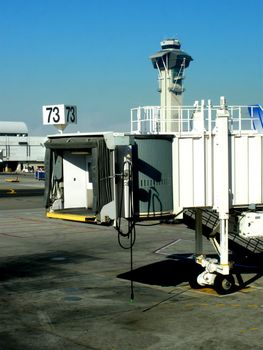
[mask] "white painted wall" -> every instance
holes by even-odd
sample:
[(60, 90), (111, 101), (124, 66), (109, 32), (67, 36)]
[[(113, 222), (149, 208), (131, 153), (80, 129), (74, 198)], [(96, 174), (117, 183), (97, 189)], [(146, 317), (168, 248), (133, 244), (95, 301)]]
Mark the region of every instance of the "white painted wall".
[[(221, 157), (217, 149), (217, 138), (215, 132), (211, 134), (202, 134), (190, 135), (189, 133), (176, 136), (173, 145), (173, 185), (174, 207), (175, 213), (179, 212), (182, 208), (191, 207), (208, 207), (216, 209), (218, 203), (217, 199), (222, 196), (220, 183), (224, 180), (224, 176), (227, 176), (224, 170), (225, 165), (220, 162)], [(229, 206), (247, 206), (250, 204), (263, 204), (263, 134), (245, 132), (229, 135), (229, 148), (228, 153), (230, 170), (229, 187)]]

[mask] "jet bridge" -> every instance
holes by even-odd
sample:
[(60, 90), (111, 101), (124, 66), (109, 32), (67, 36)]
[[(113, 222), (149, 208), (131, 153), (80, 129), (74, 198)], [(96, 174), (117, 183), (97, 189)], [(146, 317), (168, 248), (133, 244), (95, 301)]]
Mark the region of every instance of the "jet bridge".
[[(263, 132), (258, 126), (259, 106), (227, 106), (225, 99), (221, 98), (219, 106), (212, 106), (210, 101), (206, 106), (203, 101), (191, 107), (178, 107), (177, 113), (178, 117), (170, 122), (177, 123), (174, 134), (163, 133), (160, 125), (162, 121), (162, 110), (155, 107), (141, 107), (137, 109), (137, 120), (132, 110), (131, 133), (122, 134), (107, 132), (94, 134), (90, 133), (62, 134), (49, 136), (46, 145), (46, 179), (45, 200), (48, 217), (104, 224), (113, 224), (121, 233), (120, 224), (121, 218), (127, 219), (128, 229), (126, 237), (130, 236), (136, 222), (142, 220), (160, 220), (177, 217), (184, 212), (186, 218), (191, 219), (196, 228), (196, 262), (204, 268), (200, 274), (196, 276), (192, 285), (213, 285), (221, 293), (227, 293), (233, 290), (235, 283), (232, 273), (232, 264), (230, 260), (229, 249), (242, 254), (248, 253), (262, 255), (263, 189)], [(202, 239), (203, 235), (209, 238), (218, 255), (218, 259), (209, 259), (203, 252)], [(207, 213), (216, 218), (209, 234), (204, 230)], [(249, 248), (244, 246), (245, 240), (250, 241)], [(251, 249), (254, 243), (256, 250)], [(233, 221), (237, 229), (233, 229)]]
[[(173, 196), (174, 214), (185, 212), (184, 217), (191, 220), (196, 229), (196, 262), (202, 266), (204, 270), (197, 276), (192, 284), (200, 286), (213, 285), (221, 293), (227, 293), (233, 290), (235, 283), (232, 273), (232, 263), (229, 258), (229, 248), (242, 254), (257, 254), (262, 256), (263, 250), (262, 240), (263, 234), (262, 228), (263, 218), (263, 138), (262, 107), (258, 105), (250, 106), (228, 106), (222, 96), (219, 106), (212, 106), (211, 101), (205, 105), (204, 101), (197, 102), (191, 107), (183, 106), (177, 109), (178, 118), (170, 121), (176, 124), (173, 143)], [(167, 121), (163, 118), (162, 108), (146, 106), (131, 110), (131, 131), (137, 134), (144, 133), (158, 134), (163, 130), (162, 123)], [(202, 235), (206, 235), (212, 242), (220, 259), (210, 259), (205, 256), (202, 245)], [(205, 232), (206, 218), (209, 213), (214, 215), (215, 220), (208, 236)], [(250, 241), (245, 248), (244, 240)], [(237, 223), (234, 230), (232, 223)]]
[(46, 169), (45, 203), (48, 217), (105, 224), (116, 223), (118, 218), (122, 217), (131, 220), (170, 218), (173, 214), (173, 204), (172, 195), (167, 197), (167, 193), (172, 193), (172, 147), (173, 135), (142, 135), (116, 134), (109, 132), (96, 134), (86, 133), (50, 135), (45, 145), (46, 149), (45, 165)]

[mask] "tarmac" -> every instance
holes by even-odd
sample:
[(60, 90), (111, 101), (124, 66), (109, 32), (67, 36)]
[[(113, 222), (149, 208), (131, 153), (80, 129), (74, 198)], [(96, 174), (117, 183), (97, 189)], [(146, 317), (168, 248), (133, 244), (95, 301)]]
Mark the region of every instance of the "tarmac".
[[(22, 176), (18, 174), (17, 182), (12, 182), (14, 175), (0, 175), (0, 232), (1, 244), (0, 267), (0, 350), (112, 350), (164, 350), (207, 349), (234, 350), (263, 349), (263, 289), (262, 266), (245, 266), (242, 271), (242, 277), (247, 285), (226, 296), (219, 295), (211, 288), (191, 289), (188, 282), (194, 268), (193, 254), (194, 250), (194, 232), (182, 223), (153, 225), (146, 222), (141, 226), (136, 226), (136, 241), (132, 251), (133, 263), (133, 273), (130, 266), (131, 251), (120, 248), (116, 230), (112, 227), (59, 220), (46, 218), (42, 195), (45, 182), (34, 179), (32, 175)], [(204, 246), (207, 254), (214, 253), (210, 243), (204, 238)], [(129, 243), (125, 237), (123, 244)], [(134, 300), (132, 296), (132, 287), (134, 292)]]

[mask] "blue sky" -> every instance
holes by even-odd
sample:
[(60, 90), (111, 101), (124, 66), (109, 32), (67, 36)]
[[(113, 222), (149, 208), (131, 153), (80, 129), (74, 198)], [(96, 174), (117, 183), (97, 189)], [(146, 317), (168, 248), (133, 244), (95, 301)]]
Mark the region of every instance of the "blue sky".
[(142, 105), (159, 105), (159, 96), (157, 89), (157, 75), (148, 57), (160, 49), (160, 41), (167, 37), (176, 37), (181, 41), (183, 50), (190, 54), (194, 59), (186, 73), (184, 104), (193, 104), (194, 100), (211, 98), (215, 105), (223, 94), (230, 104), (240, 104), (263, 103), (263, 0), (192, 0), (184, 1), (168, 0), (164, 1), (126, 0), (0, 0), (0, 120), (21, 121), (26, 122), (32, 135), (43, 135), (54, 130), (42, 125), (42, 105), (59, 103), (76, 104), (78, 108), (78, 127), (69, 126), (67, 131), (99, 131), (104, 130), (129, 131), (130, 108)]

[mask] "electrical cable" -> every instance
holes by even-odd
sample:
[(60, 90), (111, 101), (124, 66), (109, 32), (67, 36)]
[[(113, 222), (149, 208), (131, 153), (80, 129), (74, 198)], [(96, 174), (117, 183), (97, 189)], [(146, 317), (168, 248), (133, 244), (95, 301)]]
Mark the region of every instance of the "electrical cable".
[[(130, 289), (131, 293), (130, 300), (132, 303), (134, 300), (134, 280), (133, 276), (134, 272), (133, 267), (133, 248), (134, 242), (132, 240), (132, 235), (130, 235), (130, 272), (131, 276), (130, 281)], [(135, 238), (136, 234), (135, 225), (134, 227), (133, 225), (133, 235)]]

